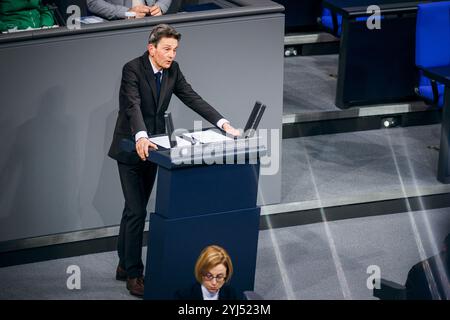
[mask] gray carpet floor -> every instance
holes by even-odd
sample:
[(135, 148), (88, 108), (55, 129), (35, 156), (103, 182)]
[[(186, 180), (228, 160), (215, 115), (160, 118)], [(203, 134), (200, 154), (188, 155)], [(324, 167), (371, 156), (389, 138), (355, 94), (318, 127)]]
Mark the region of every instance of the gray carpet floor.
[(379, 267), (381, 277), (404, 285), (410, 267), (419, 261), (438, 252), (445, 236), (450, 230), (450, 208), (344, 220), (264, 231), (260, 233), (257, 269), (255, 285), (255, 291), (262, 294), (267, 299), (374, 299), (366, 284), (368, 276), (367, 268), (372, 265)]
[(440, 140), (440, 125), (423, 126), (377, 130), (287, 139), (283, 139), (282, 170), (282, 203), (305, 201), (343, 201), (347, 198), (358, 198), (360, 202), (387, 198), (396, 196), (400, 198), (407, 194), (416, 192), (422, 194), (428, 190), (436, 190), (447, 187), (436, 180), (438, 152), (427, 147), (431, 145), (438, 145)]
[(332, 111), (336, 111), (341, 110), (336, 107), (334, 103), (336, 91), (337, 80), (336, 78), (338, 66), (338, 55), (322, 55), (318, 56), (300, 56), (285, 58), (284, 67), (284, 71), (283, 114), (287, 114), (307, 112)]
[[(267, 299), (373, 299), (371, 290), (367, 289), (366, 282), (368, 277), (367, 268), (371, 265), (379, 266), (381, 277), (404, 284), (409, 267), (426, 256), (430, 256), (437, 252), (445, 235), (450, 229), (450, 208), (344, 220), (260, 231), (255, 286), (255, 291)], [(114, 280), (114, 273), (118, 260), (115, 252), (102, 253), (2, 268), (0, 274), (0, 299), (137, 299), (127, 293), (124, 283)], [(70, 275), (65, 272), (70, 265), (77, 265), (81, 271), (81, 290), (68, 290), (65, 283)]]

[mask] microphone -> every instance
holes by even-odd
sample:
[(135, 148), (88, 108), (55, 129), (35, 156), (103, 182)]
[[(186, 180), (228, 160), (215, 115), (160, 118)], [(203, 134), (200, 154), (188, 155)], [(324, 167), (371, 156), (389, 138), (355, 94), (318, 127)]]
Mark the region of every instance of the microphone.
[(172, 119), (171, 114), (170, 112), (166, 112), (164, 115), (166, 130), (166, 134), (167, 132), (170, 144), (170, 147), (173, 148), (177, 146), (177, 143), (176, 138), (174, 135), (174, 128)]

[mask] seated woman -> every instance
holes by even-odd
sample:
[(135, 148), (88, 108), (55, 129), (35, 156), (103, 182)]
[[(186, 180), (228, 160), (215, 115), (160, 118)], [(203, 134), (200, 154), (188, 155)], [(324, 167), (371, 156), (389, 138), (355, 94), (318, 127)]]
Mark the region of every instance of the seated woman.
[(226, 250), (219, 246), (215, 245), (211, 245), (202, 250), (197, 260), (194, 272), (197, 282), (187, 289), (176, 291), (175, 298), (179, 300), (242, 300), (242, 297), (232, 287), (228, 285), (233, 273), (233, 267), (231, 259)]

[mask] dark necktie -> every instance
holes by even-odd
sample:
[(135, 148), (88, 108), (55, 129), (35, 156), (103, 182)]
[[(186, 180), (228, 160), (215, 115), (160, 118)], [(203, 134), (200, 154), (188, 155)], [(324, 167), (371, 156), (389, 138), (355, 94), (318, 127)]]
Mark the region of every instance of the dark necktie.
[(162, 73), (160, 72), (156, 72), (158, 73), (155, 73), (156, 84), (157, 94), (157, 100), (159, 100), (160, 93), (161, 87), (161, 79)]

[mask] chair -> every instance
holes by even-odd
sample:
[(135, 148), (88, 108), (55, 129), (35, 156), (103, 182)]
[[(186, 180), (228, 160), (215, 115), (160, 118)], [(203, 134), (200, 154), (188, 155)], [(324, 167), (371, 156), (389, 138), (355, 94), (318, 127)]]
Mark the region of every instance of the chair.
[(320, 24), (329, 32), (338, 37), (341, 35), (342, 27), (342, 15), (334, 13), (330, 9), (326, 8), (323, 8), (321, 17), (319, 19)]
[(416, 28), (416, 65), (419, 69), (419, 74), (418, 85), (415, 92), (427, 102), (442, 108), (444, 101), (444, 85), (428, 78), (424, 76), (420, 68), (426, 68), (450, 65), (450, 1), (445, 1), (418, 5)]
[[(329, 32), (330, 32), (337, 37), (340, 37), (342, 32), (342, 15), (334, 12), (327, 8), (323, 8), (322, 12), (322, 16), (319, 19), (319, 21), (325, 29)], [(363, 16), (361, 17), (356, 17), (355, 21), (367, 21), (369, 17)], [(383, 19), (383, 15), (382, 17), (379, 19)]]

